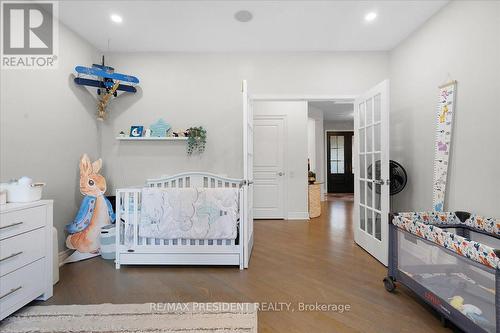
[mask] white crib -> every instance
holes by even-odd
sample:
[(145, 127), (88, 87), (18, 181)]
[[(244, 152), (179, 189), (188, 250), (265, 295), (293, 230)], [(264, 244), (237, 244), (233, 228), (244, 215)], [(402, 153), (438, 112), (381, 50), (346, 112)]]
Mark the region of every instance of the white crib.
[[(122, 265), (238, 265), (242, 270), (244, 261), (243, 252), (243, 233), (245, 229), (242, 205), (242, 180), (228, 178), (214, 174), (199, 172), (189, 172), (170, 176), (166, 176), (156, 179), (149, 179), (145, 182), (147, 187), (174, 188), (192, 187), (215, 188), (228, 187), (239, 188), (239, 216), (238, 233), (235, 240), (217, 239), (210, 240), (176, 239), (162, 239), (142, 237), (138, 235), (138, 224), (140, 220), (141, 188), (125, 188), (116, 190), (116, 257), (115, 262), (117, 270)], [(132, 240), (125, 242), (125, 234)]]

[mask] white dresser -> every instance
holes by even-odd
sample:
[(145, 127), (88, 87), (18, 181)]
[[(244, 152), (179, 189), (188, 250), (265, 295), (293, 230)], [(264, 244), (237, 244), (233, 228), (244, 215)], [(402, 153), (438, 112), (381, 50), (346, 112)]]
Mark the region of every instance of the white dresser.
[(52, 296), (53, 292), (52, 277), (53, 273), (52, 266), (52, 245), (53, 203), (50, 199), (27, 203), (9, 203), (5, 205), (0, 205), (0, 320), (4, 318), (35, 299), (46, 300)]

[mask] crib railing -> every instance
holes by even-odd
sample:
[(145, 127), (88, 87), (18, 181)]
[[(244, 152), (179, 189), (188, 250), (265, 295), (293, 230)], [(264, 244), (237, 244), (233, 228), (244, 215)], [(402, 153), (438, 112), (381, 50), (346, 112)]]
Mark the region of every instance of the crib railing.
[(199, 173), (189, 172), (175, 175), (176, 176), (166, 176), (156, 179), (148, 179), (146, 183), (148, 187), (162, 187), (166, 188), (170, 187), (179, 188), (189, 187), (208, 188), (240, 188), (243, 182), (239, 179), (228, 178), (208, 173)]

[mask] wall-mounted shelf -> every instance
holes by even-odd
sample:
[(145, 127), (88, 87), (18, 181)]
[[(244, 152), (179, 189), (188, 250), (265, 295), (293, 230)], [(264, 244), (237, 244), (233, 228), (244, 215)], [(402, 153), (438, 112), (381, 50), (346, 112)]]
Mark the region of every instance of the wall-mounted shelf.
[(187, 141), (188, 137), (116, 137), (116, 140), (123, 141)]

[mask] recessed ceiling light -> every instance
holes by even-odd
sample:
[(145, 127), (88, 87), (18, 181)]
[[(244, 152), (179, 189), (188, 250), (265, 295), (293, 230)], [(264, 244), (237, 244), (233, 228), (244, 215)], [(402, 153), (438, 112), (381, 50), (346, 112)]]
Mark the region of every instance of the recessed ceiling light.
[(377, 15), (377, 13), (375, 12), (370, 12), (366, 14), (364, 18), (366, 20), (364, 21), (370, 22), (376, 19)]
[(124, 20), (123, 19), (120, 15), (115, 14), (111, 14), (110, 17), (111, 20), (116, 23), (120, 23)]
[(248, 21), (252, 20), (253, 16), (251, 12), (247, 10), (240, 10), (234, 14), (234, 17), (237, 21), (245, 23), (246, 22), (250, 22)]

